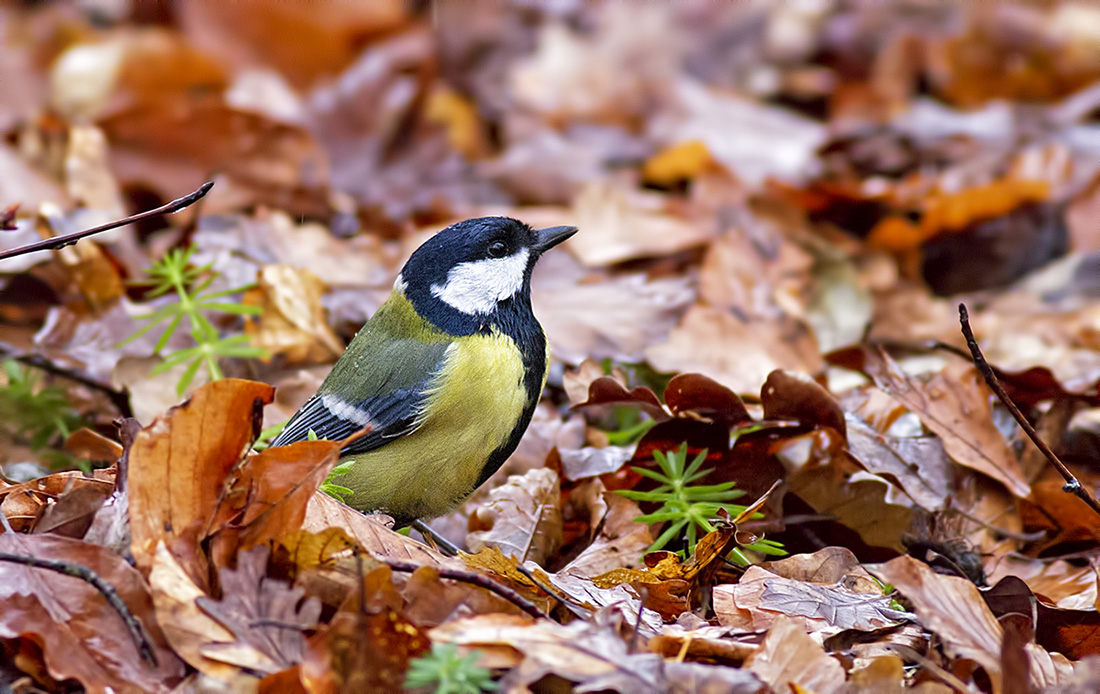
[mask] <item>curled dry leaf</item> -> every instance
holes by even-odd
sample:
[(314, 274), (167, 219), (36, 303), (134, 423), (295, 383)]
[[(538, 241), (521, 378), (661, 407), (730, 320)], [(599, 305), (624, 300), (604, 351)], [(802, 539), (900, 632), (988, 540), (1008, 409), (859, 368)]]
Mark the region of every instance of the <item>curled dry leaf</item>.
[[(666, 337), (680, 315), (695, 297), (687, 279), (675, 277), (649, 278), (640, 273), (605, 275), (591, 274), (567, 253), (548, 254), (538, 263), (532, 277), (532, 302), (535, 312), (548, 335), (553, 355), (566, 362), (577, 363), (586, 358), (607, 359), (631, 363), (641, 361), (647, 346)], [(566, 243), (573, 243), (579, 234)]]
[(505, 554), (522, 562), (529, 560), (541, 564), (556, 551), (562, 540), (562, 523), (558, 475), (549, 468), (532, 469), (522, 476), (511, 476), (507, 483), (492, 490), (488, 499), (470, 514), (470, 530), (467, 540), (468, 547), (475, 552), (486, 546), (495, 546)]
[(315, 533), (323, 533), (330, 527), (340, 528), (356, 541), (366, 552), (404, 561), (408, 561), (423, 565), (449, 566), (459, 568), (463, 566), (460, 561), (445, 557), (438, 552), (401, 534), (391, 531), (392, 519), (384, 515), (365, 515), (345, 505), (328, 495), (318, 491), (310, 499), (302, 525), (303, 530)]
[(729, 388), (702, 374), (692, 373), (675, 375), (669, 382), (664, 394), (667, 407), (677, 416), (689, 416), (694, 415), (711, 420), (730, 429), (753, 421), (739, 397)]
[(200, 653), (205, 657), (260, 673), (271, 674), (302, 661), (306, 647), (305, 631), (313, 629), (318, 623), (323, 605), (315, 597), (305, 597), (302, 589), (265, 577), (270, 550), (265, 547), (257, 547), (238, 555), (237, 569), (222, 568), (220, 572), (222, 599), (217, 601), (205, 596), (196, 597), (196, 602), (201, 609), (232, 633), (232, 640), (208, 642), (200, 646)]
[(210, 554), (218, 565), (228, 565), (237, 552), (260, 546), (266, 546), (296, 534), (302, 526), (309, 502), (332, 469), (337, 465), (342, 442), (317, 440), (298, 442), (248, 455), (224, 482), (224, 493), (218, 498)]
[(43, 513), (63, 495), (73, 493), (86, 486), (93, 489), (87, 492), (80, 492), (81, 496), (73, 498), (90, 500), (98, 497), (107, 498), (114, 486), (114, 469), (98, 470), (95, 477), (87, 477), (76, 471), (69, 471), (54, 473), (41, 478), (18, 484), (4, 484), (0, 488), (0, 513), (4, 514), (17, 532), (30, 532), (34, 530)]
[(677, 327), (672, 330), (667, 341), (652, 345), (646, 351), (646, 358), (655, 369), (667, 372), (696, 371), (706, 374), (735, 392), (756, 393), (770, 373), (779, 367), (813, 374), (821, 369), (821, 358), (811, 331), (805, 324), (786, 316), (766, 319), (753, 317), (745, 318), (717, 308), (695, 304), (686, 313)]
[[(954, 656), (973, 660), (985, 669), (993, 684), (994, 693), (1003, 691), (1001, 663), (1002, 628), (973, 584), (965, 579), (937, 574), (927, 565), (908, 556), (901, 556), (877, 568), (875, 572), (882, 580), (895, 586), (912, 604), (922, 624), (939, 636), (948, 652)], [(1066, 682), (1073, 671), (1072, 664), (1058, 653), (1051, 654), (1032, 642), (1024, 646), (1030, 663), (1030, 684), (1037, 688)]]
[(869, 631), (897, 625), (913, 618), (911, 614), (890, 607), (891, 598), (882, 594), (882, 589), (872, 583), (870, 592), (855, 592), (840, 585), (827, 585), (780, 577), (753, 565), (737, 584), (715, 586), (713, 590), (714, 608), (720, 624), (746, 630), (759, 631), (769, 628), (781, 615), (790, 618), (804, 630), (824, 636), (851, 629)]
[(207, 658), (200, 651), (204, 644), (214, 642), (232, 642), (233, 634), (199, 608), (197, 600), (207, 594), (195, 581), (163, 540), (157, 540), (149, 572), (149, 579), (158, 620), (163, 624), (165, 636), (173, 651), (189, 665), (206, 675), (224, 681), (232, 680), (239, 671), (237, 667)]
[(1026, 497), (1030, 491), (1015, 456), (993, 421), (990, 400), (991, 394), (976, 368), (962, 361), (952, 361), (940, 372), (914, 377), (909, 376), (881, 349), (864, 349), (859, 352), (862, 361), (860, 368), (875, 381), (876, 385), (918, 415), (925, 426), (940, 437), (949, 455), (958, 463), (996, 479), (1018, 497)]
[(171, 538), (196, 524), (200, 539), (230, 517), (226, 510), (219, 510), (231, 474), (241, 462), (259, 433), (262, 419), (262, 406), (273, 401), (274, 388), (265, 384), (234, 379), (225, 379), (200, 388), (190, 400), (159, 418), (138, 434), (129, 452), (128, 486), (132, 535), (132, 551), (139, 567), (149, 571), (157, 541)]
[(24, 535), (3, 532), (0, 536), (0, 552), (61, 561), (88, 568), (111, 585), (151, 638), (157, 665), (152, 667), (143, 660), (131, 635), (119, 614), (93, 586), (75, 577), (0, 561), (0, 597), (5, 607), (0, 612), (0, 637), (14, 639), (29, 635), (41, 645), (47, 669), (55, 680), (75, 679), (89, 692), (104, 694), (111, 691), (138, 694), (142, 692), (168, 692), (184, 674), (183, 664), (169, 648), (154, 612), (149, 589), (141, 575), (119, 555), (103, 547), (53, 535)]
[(788, 371), (776, 370), (769, 374), (761, 389), (761, 402), (764, 407), (764, 419), (793, 419), (808, 425), (830, 427), (843, 437), (847, 436), (847, 430), (844, 412), (837, 400), (823, 387), (807, 375)]
[(258, 273), (258, 287), (248, 292), (242, 300), (244, 304), (259, 305), (264, 311), (257, 320), (245, 319), (245, 333), (251, 335), (250, 344), (266, 349), (271, 355), (283, 354), (292, 363), (331, 361), (342, 354), (343, 346), (329, 326), (321, 300), (325, 287), (321, 279), (308, 270), (282, 265), (265, 265)]
[(648, 649), (669, 659), (679, 658), (682, 653), (685, 658), (706, 662), (715, 662), (739, 665), (759, 648), (759, 638), (754, 634), (744, 635), (739, 639), (736, 630), (727, 627), (713, 626), (700, 626), (690, 630), (678, 624), (664, 625), (662, 632), (649, 641)]
[(781, 616), (773, 624), (760, 647), (746, 661), (743, 666), (777, 691), (796, 687), (822, 694), (829, 694), (837, 690), (845, 681), (844, 669), (839, 662), (826, 654), (822, 647), (808, 636), (795, 620)]
[(702, 245), (714, 236), (716, 229), (711, 221), (691, 220), (676, 216), (665, 210), (666, 199), (662, 196), (634, 191), (605, 181), (591, 183), (579, 193), (575, 201), (574, 214), (577, 226), (586, 231), (570, 240), (569, 247), (582, 263), (590, 267), (599, 267), (639, 257), (664, 255)]
[(589, 692), (610, 689), (646, 694), (666, 691), (667, 685), (662, 659), (652, 654), (631, 654), (625, 642), (607, 618), (602, 613), (589, 621), (575, 621), (565, 626), (544, 620), (534, 623), (515, 617), (500, 615), (484, 615), (451, 621), (428, 632), (433, 642), (452, 643), (483, 651), (482, 667), (515, 667), (508, 680), (517, 684), (533, 683), (549, 673), (579, 683), (578, 692)]

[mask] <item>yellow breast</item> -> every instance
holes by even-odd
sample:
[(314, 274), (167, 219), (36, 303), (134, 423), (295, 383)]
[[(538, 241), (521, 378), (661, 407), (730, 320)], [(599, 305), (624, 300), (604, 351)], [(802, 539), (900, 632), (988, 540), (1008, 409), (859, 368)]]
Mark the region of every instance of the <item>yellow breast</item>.
[(511, 339), (495, 331), (491, 334), (459, 338), (448, 348), (442, 368), (428, 389), (426, 403), (418, 419), (420, 425), (414, 432), (367, 454), (355, 456), (356, 462), (349, 473), (335, 480), (354, 491), (348, 502), (358, 509), (385, 509), (397, 517), (434, 517), (447, 512), (471, 492), (489, 455), (508, 439), (527, 404), (527, 396), (523, 385), (524, 369), (521, 354)]

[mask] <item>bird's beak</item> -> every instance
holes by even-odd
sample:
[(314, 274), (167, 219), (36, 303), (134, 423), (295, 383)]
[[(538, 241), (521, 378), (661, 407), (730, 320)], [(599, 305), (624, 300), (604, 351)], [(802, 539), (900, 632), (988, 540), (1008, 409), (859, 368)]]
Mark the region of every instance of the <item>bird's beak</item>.
[(536, 241), (534, 245), (535, 250), (541, 254), (559, 244), (574, 235), (579, 229), (573, 226), (557, 226), (548, 228), (540, 229), (535, 231), (536, 237)]

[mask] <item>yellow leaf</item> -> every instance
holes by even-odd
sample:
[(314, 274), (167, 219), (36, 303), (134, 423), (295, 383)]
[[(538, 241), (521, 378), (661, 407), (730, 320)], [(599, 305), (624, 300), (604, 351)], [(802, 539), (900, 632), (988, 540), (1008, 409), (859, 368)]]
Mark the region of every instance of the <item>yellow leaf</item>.
[(705, 144), (697, 139), (665, 148), (647, 160), (643, 167), (643, 177), (648, 182), (659, 185), (671, 185), (681, 180), (693, 178), (703, 172), (713, 161)]

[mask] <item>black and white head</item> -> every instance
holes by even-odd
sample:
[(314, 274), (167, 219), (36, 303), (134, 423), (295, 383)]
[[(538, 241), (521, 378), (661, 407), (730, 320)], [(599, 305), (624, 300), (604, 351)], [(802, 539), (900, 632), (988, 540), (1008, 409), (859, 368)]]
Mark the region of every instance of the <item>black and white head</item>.
[(395, 290), (402, 290), (419, 314), (446, 332), (454, 334), (471, 333), (488, 325), (499, 311), (530, 310), (530, 278), (534, 265), (542, 254), (576, 233), (576, 227), (564, 226), (536, 230), (515, 219), (504, 217), (485, 217), (467, 220), (443, 229), (417, 249), (408, 260), (395, 283)]

